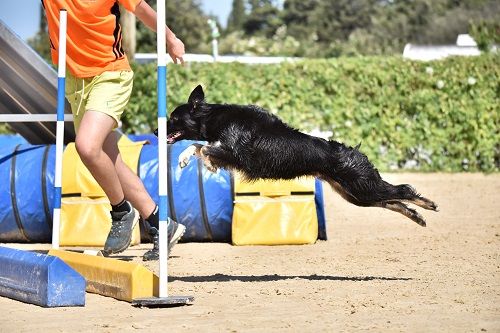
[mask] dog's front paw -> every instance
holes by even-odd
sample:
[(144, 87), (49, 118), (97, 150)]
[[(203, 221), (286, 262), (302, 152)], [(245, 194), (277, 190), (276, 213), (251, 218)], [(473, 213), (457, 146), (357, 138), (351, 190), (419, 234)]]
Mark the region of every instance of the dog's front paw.
[(195, 154), (196, 150), (196, 146), (192, 145), (191, 145), (182, 152), (181, 153), (179, 156), (178, 160), (179, 166), (180, 168), (184, 168), (189, 164), (190, 160), (191, 157)]
[(211, 164), (204, 164), (207, 170), (214, 174), (217, 173), (218, 170), (219, 169)]
[(186, 158), (182, 160), (179, 160), (179, 164), (178, 164), (181, 169), (186, 167), (189, 163), (189, 158)]
[(181, 169), (186, 167), (189, 164), (192, 154), (181, 154), (179, 157), (179, 159), (178, 164)]

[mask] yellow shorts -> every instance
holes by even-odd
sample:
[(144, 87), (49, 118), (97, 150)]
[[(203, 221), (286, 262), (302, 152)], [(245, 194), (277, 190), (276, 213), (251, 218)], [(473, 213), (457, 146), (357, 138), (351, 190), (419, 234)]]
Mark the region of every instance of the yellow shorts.
[(118, 127), (121, 116), (130, 98), (133, 85), (133, 71), (107, 71), (93, 77), (85, 78), (76, 78), (67, 71), (66, 80), (66, 97), (70, 104), (73, 113), (75, 130), (77, 133), (81, 121), (86, 110), (101, 112), (108, 115), (114, 119), (116, 123), (114, 128)]

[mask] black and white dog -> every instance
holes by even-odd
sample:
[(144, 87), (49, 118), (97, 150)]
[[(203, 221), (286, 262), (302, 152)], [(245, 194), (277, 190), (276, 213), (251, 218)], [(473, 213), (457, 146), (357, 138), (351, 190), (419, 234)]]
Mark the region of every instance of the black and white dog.
[(377, 170), (357, 147), (352, 148), (335, 141), (329, 141), (302, 133), (288, 126), (276, 116), (257, 106), (250, 105), (210, 104), (205, 102), (202, 86), (197, 86), (190, 95), (187, 104), (180, 105), (173, 111), (167, 124), (168, 144), (184, 139), (208, 141), (207, 145), (196, 144), (188, 148), (179, 158), (180, 167), (186, 166), (191, 156), (195, 155), (201, 158), (208, 169), (214, 172), (219, 168), (239, 171), (249, 181), (261, 178), (266, 179), (290, 179), (302, 176), (315, 176), (328, 182), (344, 199), (358, 206), (386, 208), (401, 213), (422, 226), (426, 225), (425, 219), (416, 211), (408, 207), (404, 202), (412, 203), (425, 209), (437, 211), (437, 205), (432, 201), (421, 196), (409, 185), (392, 185), (383, 180)]

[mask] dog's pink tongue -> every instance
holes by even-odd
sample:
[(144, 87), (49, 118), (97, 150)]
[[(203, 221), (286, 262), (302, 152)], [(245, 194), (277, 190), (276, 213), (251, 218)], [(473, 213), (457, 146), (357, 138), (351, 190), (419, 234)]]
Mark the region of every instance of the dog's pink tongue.
[(179, 132), (173, 132), (175, 133), (168, 134), (167, 137), (167, 143), (174, 143), (176, 138), (177, 138), (182, 134)]

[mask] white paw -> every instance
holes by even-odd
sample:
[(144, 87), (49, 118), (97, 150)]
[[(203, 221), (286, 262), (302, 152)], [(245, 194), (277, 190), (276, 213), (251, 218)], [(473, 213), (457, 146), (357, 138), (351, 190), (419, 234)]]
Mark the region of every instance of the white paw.
[(195, 154), (196, 148), (195, 146), (190, 146), (184, 150), (179, 156), (178, 160), (179, 164), (179, 167), (182, 168), (186, 167), (189, 163), (191, 157)]
[(181, 169), (186, 167), (189, 163), (189, 157), (188, 157), (184, 159), (183, 160), (179, 159), (179, 166)]

